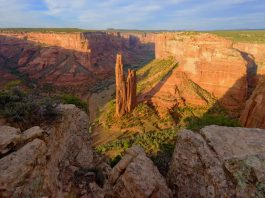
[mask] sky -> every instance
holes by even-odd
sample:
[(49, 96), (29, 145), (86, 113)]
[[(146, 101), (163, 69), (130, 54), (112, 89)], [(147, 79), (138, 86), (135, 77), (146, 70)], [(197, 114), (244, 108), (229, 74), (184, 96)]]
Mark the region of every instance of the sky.
[(122, 29), (160, 30), (205, 30), (238, 29), (265, 29), (265, 0), (0, 0), (0, 28), (15, 27), (53, 27), (63, 28), (67, 27), (71, 28), (94, 29), (98, 30), (111, 28)]

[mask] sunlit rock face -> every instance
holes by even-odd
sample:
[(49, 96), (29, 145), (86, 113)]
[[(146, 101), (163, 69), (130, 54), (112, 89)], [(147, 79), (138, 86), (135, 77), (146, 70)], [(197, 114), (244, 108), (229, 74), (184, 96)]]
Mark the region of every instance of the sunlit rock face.
[(239, 110), (246, 100), (247, 92), (247, 62), (242, 56), (240, 52), (232, 47), (232, 42), (228, 40), (210, 34), (202, 33), (164, 33), (158, 35), (156, 41), (156, 58), (160, 59), (172, 57), (176, 59), (179, 63), (179, 65), (168, 78), (163, 80), (151, 99), (156, 106), (169, 109), (177, 105), (206, 105), (211, 103), (212, 99), (218, 99), (221, 104), (227, 109), (233, 111)]
[(122, 116), (126, 113), (131, 112), (135, 107), (137, 102), (136, 95), (136, 73), (134, 70), (130, 70), (129, 68), (127, 78), (126, 80), (124, 74), (122, 59), (122, 55), (121, 54), (117, 54), (116, 63), (115, 74), (116, 72), (116, 114), (118, 117)]
[(256, 64), (257, 64), (257, 74), (265, 74), (265, 44), (246, 43), (241, 43), (241, 42), (239, 43), (234, 43), (233, 47), (236, 49), (241, 50), (239, 51), (245, 52), (253, 56)]
[(265, 130), (259, 129), (251, 129), (231, 127), (213, 126), (208, 126), (197, 132), (193, 132), (189, 130), (183, 130), (178, 137), (167, 177), (167, 181), (173, 192), (175, 197), (260, 197), (264, 197), (264, 185), (265, 157), (264, 153), (265, 149)]
[(62, 87), (71, 86), (90, 86), (107, 78), (113, 78), (116, 55), (120, 51), (123, 55), (125, 65), (135, 66), (139, 65), (143, 61), (149, 60), (154, 55), (154, 35), (137, 34), (133, 35), (127, 34), (99, 32), (79, 33), (40, 33), (36, 32), (26, 33), (2, 33), (0, 35), (0, 63), (3, 62), (2, 67), (12, 70), (28, 76), (30, 80), (34, 80), (39, 84), (51, 83), (56, 86)]

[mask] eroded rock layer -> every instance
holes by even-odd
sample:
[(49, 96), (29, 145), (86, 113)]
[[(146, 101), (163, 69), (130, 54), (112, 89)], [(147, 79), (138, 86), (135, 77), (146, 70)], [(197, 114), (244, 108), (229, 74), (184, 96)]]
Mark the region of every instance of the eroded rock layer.
[(245, 107), (241, 114), (240, 121), (243, 126), (253, 128), (265, 128), (265, 112), (263, 108), (265, 105), (265, 81), (263, 76), (259, 81), (258, 85), (257, 86), (253, 92), (251, 96), (247, 101), (245, 105)]
[(231, 127), (209, 126), (202, 129), (197, 133), (187, 130), (182, 131), (178, 138), (167, 178), (169, 184), (173, 191), (175, 197), (261, 197), (265, 196), (264, 186), (265, 182), (265, 168), (264, 164), (265, 160), (265, 130), (259, 129), (233, 128)]
[(122, 52), (124, 56), (124, 63), (127, 65), (139, 66), (143, 62), (152, 58), (154, 51), (153, 37), (149, 37), (143, 34), (129, 35), (125, 34), (100, 32), (82, 33), (15, 33), (10, 32), (8, 33), (2, 32), (0, 35), (0, 60), (1, 66), (11, 72), (22, 75), (27, 75), (30, 80), (36, 80), (38, 84), (52, 83), (57, 86), (89, 86), (104, 79), (109, 78), (114, 76), (114, 65), (117, 52)]
[(206, 105), (211, 103), (213, 99), (218, 99), (224, 107), (232, 111), (236, 111), (242, 107), (246, 99), (247, 93), (247, 62), (242, 56), (240, 52), (232, 47), (232, 42), (228, 40), (210, 34), (200, 33), (164, 33), (157, 36), (156, 43), (156, 58), (161, 59), (172, 57), (176, 59), (179, 63), (178, 68), (174, 70), (171, 76), (163, 80), (158, 87), (157, 91), (152, 98), (153, 103), (157, 106), (164, 108), (169, 109), (177, 105), (187, 104), (192, 105)]
[(132, 70), (129, 69), (128, 72), (127, 80), (125, 80), (124, 72), (123, 69), (122, 56), (121, 54), (117, 54), (116, 65), (116, 70), (115, 68), (116, 76), (116, 115), (119, 117), (123, 115), (128, 112), (131, 112), (135, 107), (137, 102), (136, 99), (136, 72)]

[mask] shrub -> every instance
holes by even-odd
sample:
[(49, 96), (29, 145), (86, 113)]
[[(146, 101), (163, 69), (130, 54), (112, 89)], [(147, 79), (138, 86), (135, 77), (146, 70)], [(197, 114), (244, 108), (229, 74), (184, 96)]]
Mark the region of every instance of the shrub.
[(19, 80), (14, 80), (9, 82), (4, 86), (5, 91), (6, 90), (10, 90), (20, 85), (21, 85), (22, 82)]
[(44, 122), (52, 122), (55, 117), (59, 115), (59, 111), (57, 110), (58, 102), (50, 98), (46, 98), (35, 94), (28, 94), (22, 91), (18, 88), (14, 88), (7, 91), (0, 91), (0, 116), (7, 118), (11, 122), (15, 123), (19, 125), (21, 129), (27, 129), (27, 128), (35, 125), (39, 125)]
[(86, 112), (88, 111), (88, 107), (87, 102), (86, 102), (82, 100), (78, 97), (73, 95), (67, 94), (63, 94), (65, 95), (62, 95), (58, 98), (63, 102), (61, 103), (68, 104), (73, 104), (79, 108), (85, 111)]

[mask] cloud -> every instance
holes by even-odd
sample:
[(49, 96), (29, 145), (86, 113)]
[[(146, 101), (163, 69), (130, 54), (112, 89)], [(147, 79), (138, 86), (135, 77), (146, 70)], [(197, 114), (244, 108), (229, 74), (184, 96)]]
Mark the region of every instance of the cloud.
[(25, 26), (30, 27), (76, 27), (88, 29), (122, 28), (137, 29), (213, 29), (229, 27), (233, 26), (238, 27), (247, 27), (265, 28), (265, 20), (264, 15), (254, 13), (262, 13), (265, 8), (265, 0), (167, 0), (163, 1), (159, 0), (0, 0), (0, 26), (5, 27)]

